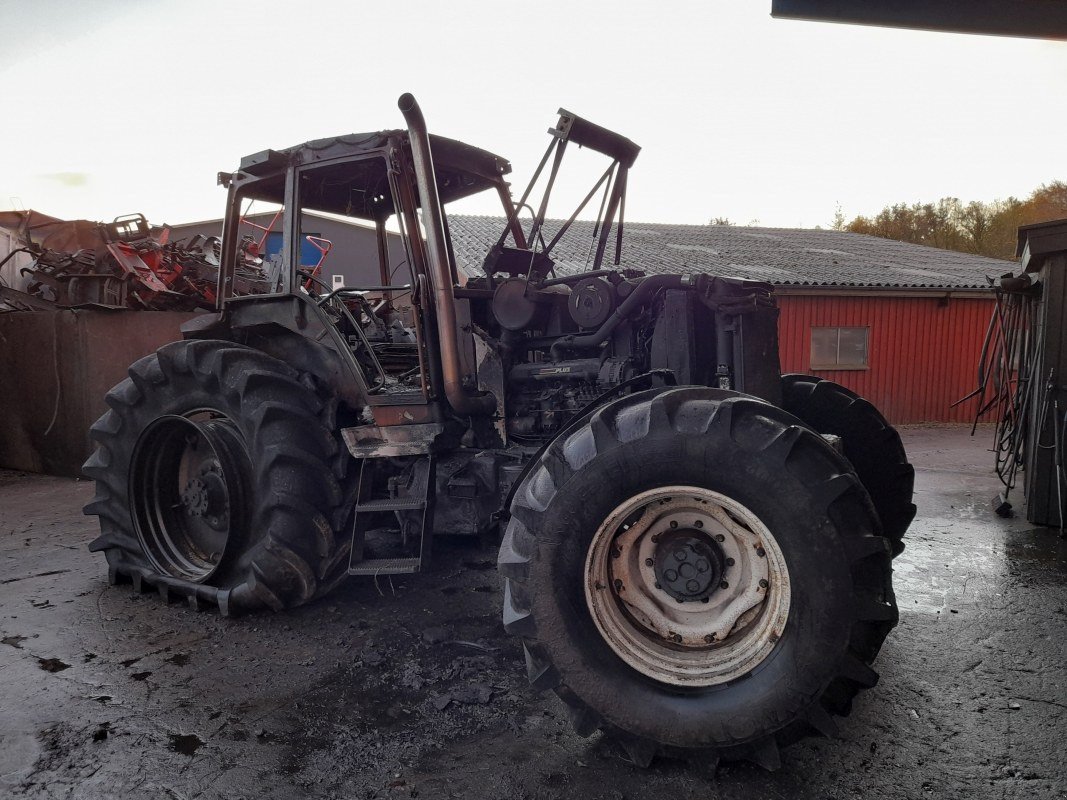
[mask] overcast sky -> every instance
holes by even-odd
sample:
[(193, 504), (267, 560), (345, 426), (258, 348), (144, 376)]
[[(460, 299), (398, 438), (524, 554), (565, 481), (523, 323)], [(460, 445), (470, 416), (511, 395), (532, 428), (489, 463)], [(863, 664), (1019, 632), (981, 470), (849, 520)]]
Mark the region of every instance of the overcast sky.
[[(0, 0), (0, 70), (4, 115), (0, 168), (0, 208), (33, 208), (59, 217), (105, 219), (140, 210), (154, 222), (181, 222), (220, 216), (225, 198), (214, 177), (250, 152), (348, 132), (403, 126), (395, 100), (406, 90), (417, 95), (432, 131), (484, 147), (512, 160), (515, 184), (522, 184), (539, 160), (559, 106), (625, 134), (644, 148), (631, 175), (626, 217), (634, 221), (702, 223), (716, 216), (771, 226), (829, 225), (838, 202), (847, 216), (875, 212), (888, 203), (956, 196), (966, 200), (1024, 196), (1041, 183), (1066, 177), (1067, 43), (781, 21), (769, 17), (770, 0), (682, 2), (376, 2), (173, 0)], [(467, 213), (500, 213), (494, 197), (464, 201)], [(561, 200), (556, 217), (570, 213)]]

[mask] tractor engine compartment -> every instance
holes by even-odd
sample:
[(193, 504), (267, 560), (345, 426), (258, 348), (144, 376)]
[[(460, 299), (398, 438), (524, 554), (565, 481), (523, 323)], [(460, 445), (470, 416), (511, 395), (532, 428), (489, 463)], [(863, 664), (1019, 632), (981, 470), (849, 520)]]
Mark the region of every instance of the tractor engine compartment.
[[(769, 285), (755, 281), (699, 275), (646, 275), (638, 270), (602, 270), (592, 274), (580, 274), (537, 281), (512, 274), (496, 284), (490, 301), (472, 301), (472, 315), (488, 331), (504, 366), (505, 428), (509, 442), (539, 446), (553, 437), (577, 414), (609, 390), (648, 373), (671, 373), (676, 383), (713, 386), (747, 392), (774, 401), (778, 378), (776, 325), (777, 311)], [(476, 277), (467, 288), (489, 289), (490, 279)], [(746, 353), (758, 352), (761, 357), (746, 364)]]

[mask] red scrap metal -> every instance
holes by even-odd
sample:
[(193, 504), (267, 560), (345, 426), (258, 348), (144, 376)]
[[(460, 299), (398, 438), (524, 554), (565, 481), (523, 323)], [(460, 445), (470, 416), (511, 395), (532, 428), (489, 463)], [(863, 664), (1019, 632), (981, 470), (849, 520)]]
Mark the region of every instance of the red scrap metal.
[[(27, 294), (59, 306), (99, 305), (140, 309), (189, 311), (214, 308), (221, 246), (217, 237), (197, 236), (188, 241), (171, 242), (169, 228), (153, 230), (143, 215), (135, 214), (117, 218), (111, 223), (88, 223), (83, 220), (68, 222), (50, 218), (38, 225), (23, 224), (20, 231), (27, 251), (33, 255), (34, 263), (20, 272), (28, 278)], [(254, 241), (242, 248), (242, 262), (235, 279), (235, 292), (239, 294), (258, 294), (270, 291), (270, 283), (260, 256), (261, 246)]]
[(332, 248), (332, 242), (324, 238), (310, 235), (304, 237), (319, 253), (319, 258), (317, 262), (307, 275), (307, 278), (304, 284), (305, 289), (310, 290), (317, 281), (323, 265), (328, 255)]

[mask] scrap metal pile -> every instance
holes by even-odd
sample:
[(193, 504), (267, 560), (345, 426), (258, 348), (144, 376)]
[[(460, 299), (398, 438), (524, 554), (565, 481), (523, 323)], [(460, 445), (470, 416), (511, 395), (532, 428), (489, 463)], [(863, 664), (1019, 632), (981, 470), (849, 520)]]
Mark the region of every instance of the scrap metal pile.
[[(188, 240), (171, 242), (169, 228), (152, 228), (142, 214), (120, 217), (108, 224), (83, 221), (53, 221), (33, 226), (27, 212), (12, 212), (12, 216), (22, 214), (18, 228), (22, 247), (13, 250), (0, 263), (0, 267), (20, 253), (28, 253), (34, 261), (17, 271), (24, 284), (20, 289), (0, 281), (0, 310), (43, 310), (60, 307), (99, 306), (117, 308), (190, 311), (215, 308), (221, 239), (197, 235)], [(260, 252), (261, 244), (248, 237), (242, 242), (240, 264), (234, 276), (235, 295), (258, 294), (268, 292), (272, 283)]]

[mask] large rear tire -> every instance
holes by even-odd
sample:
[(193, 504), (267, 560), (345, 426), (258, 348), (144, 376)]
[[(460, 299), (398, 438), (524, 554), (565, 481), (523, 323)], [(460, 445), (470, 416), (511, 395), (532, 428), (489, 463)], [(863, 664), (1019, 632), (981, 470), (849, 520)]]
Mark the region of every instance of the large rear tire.
[(903, 538), (916, 513), (916, 506), (912, 503), (914, 484), (914, 469), (909, 462), (898, 432), (873, 405), (840, 384), (811, 375), (791, 374), (782, 376), (783, 408), (822, 434), (831, 434), (841, 437), (843, 450), (870, 496), (882, 523), (883, 533), (891, 543), (894, 557), (904, 550)]
[(757, 399), (718, 390), (686, 387), (640, 393), (600, 408), (585, 425), (552, 445), (516, 492), (498, 563), (505, 580), (504, 623), (509, 632), (522, 636), (530, 681), (538, 689), (553, 689), (570, 708), (576, 731), (585, 736), (599, 729), (621, 741), (635, 764), (646, 765), (658, 754), (750, 760), (771, 769), (779, 765), (778, 748), (810, 732), (833, 733), (832, 714), (848, 714), (854, 694), (875, 684), (878, 676), (869, 666), (896, 620), (888, 542), (880, 536), (871, 501), (848, 463), (823, 440), (784, 411)]
[(84, 512), (100, 518), (101, 534), (89, 548), (106, 553), (111, 581), (131, 580), (137, 588), (155, 587), (161, 594), (186, 596), (192, 604), (213, 603), (225, 614), (262, 607), (277, 611), (303, 604), (328, 590), (344, 576), (344, 541), (338, 534), (341, 501), (339, 448), (331, 432), (333, 405), (315, 389), (313, 381), (288, 365), (251, 348), (224, 341), (174, 342), (130, 366), (129, 377), (106, 395), (110, 409), (89, 430), (97, 448), (82, 469), (96, 481), (97, 493)]

